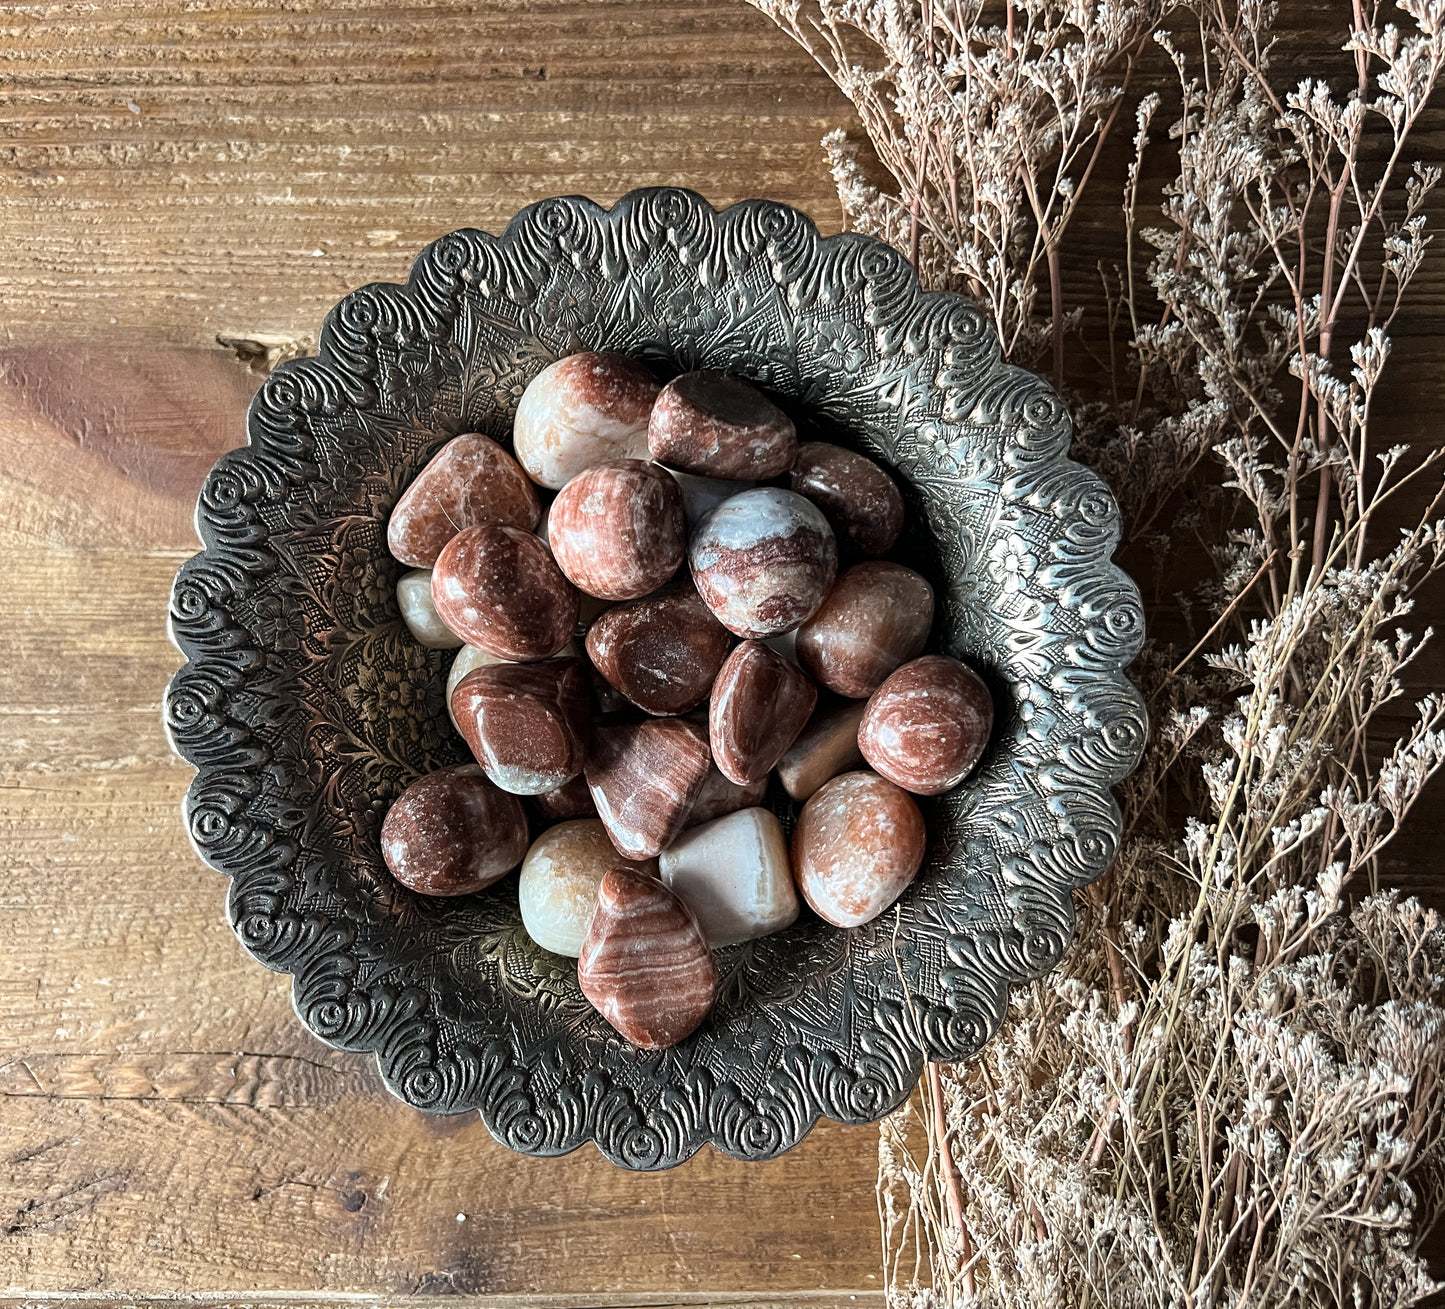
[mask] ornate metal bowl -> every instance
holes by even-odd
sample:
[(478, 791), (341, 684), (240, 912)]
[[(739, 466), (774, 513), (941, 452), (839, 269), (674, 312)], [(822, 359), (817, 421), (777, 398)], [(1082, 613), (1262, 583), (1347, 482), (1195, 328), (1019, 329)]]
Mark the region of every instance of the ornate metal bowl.
[[(752, 200), (718, 212), (690, 191), (649, 188), (605, 210), (582, 198), (549, 199), (525, 209), (500, 236), (458, 230), (423, 251), (406, 285), (371, 285), (346, 296), (326, 319), (317, 357), (281, 365), (264, 383), (249, 412), (249, 445), (218, 460), (196, 507), (203, 551), (179, 569), (170, 606), (171, 634), (187, 660), (170, 685), (164, 711), (175, 749), (197, 768), (184, 813), (200, 857), (231, 878), (228, 915), (241, 944), (264, 965), (293, 974), (294, 1007), (310, 1031), (338, 1049), (375, 1052), (388, 1087), (409, 1104), (434, 1113), (477, 1111), (500, 1142), (531, 1155), (561, 1155), (591, 1139), (616, 1164), (641, 1170), (674, 1166), (708, 1142), (737, 1158), (768, 1159), (796, 1144), (820, 1115), (851, 1123), (873, 1121), (905, 1099), (926, 1060), (959, 1061), (975, 1053), (1002, 1021), (1009, 984), (1049, 970), (1072, 938), (1071, 891), (1106, 871), (1121, 828), (1110, 788), (1133, 768), (1145, 737), (1144, 706), (1122, 672), (1143, 638), (1136, 587), (1109, 560), (1119, 532), (1116, 505), (1098, 477), (1067, 459), (1071, 425), (1059, 400), (1041, 379), (1005, 364), (982, 313), (959, 296), (923, 292), (902, 255), (855, 233), (822, 239), (807, 216), (780, 204)], [(704, 366), (733, 369), (768, 388), (808, 432), (857, 447), (894, 470), (910, 507), (906, 556), (934, 583), (940, 606), (932, 647), (964, 658), (990, 678), (1000, 712), (994, 745), (969, 783), (925, 807), (933, 839), (923, 871), (895, 908), (862, 929), (838, 930), (807, 914), (790, 931), (719, 952), (720, 996), (714, 1015), (683, 1045), (656, 1054), (623, 1043), (580, 995), (573, 963), (535, 947), (521, 926), (513, 879), (463, 900), (436, 901), (401, 890), (381, 865), (377, 834), (390, 801), (417, 775), (463, 758), (442, 704), (448, 653), (421, 648), (399, 620), (384, 523), (402, 488), (446, 439), (472, 429), (506, 440), (522, 388), (553, 357), (590, 346), (618, 349), (667, 373)]]

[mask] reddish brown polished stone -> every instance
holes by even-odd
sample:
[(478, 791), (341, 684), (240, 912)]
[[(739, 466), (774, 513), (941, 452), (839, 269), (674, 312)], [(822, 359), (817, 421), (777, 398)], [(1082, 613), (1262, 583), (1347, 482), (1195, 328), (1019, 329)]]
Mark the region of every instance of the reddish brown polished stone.
[(825, 783), (841, 773), (861, 767), (864, 761), (857, 743), (857, 734), (866, 706), (864, 701), (853, 701), (816, 714), (789, 748), (777, 765), (778, 776), (789, 796), (798, 801), (806, 801)]
[(608, 600), (629, 600), (651, 593), (671, 578), (681, 563), (687, 547), (682, 494), (674, 478), (661, 466), (639, 460), (621, 460), (589, 468), (571, 480), (559, 493), (548, 510), (548, 539), (558, 566), (585, 594)]
[(619, 354), (608, 352), (580, 352), (549, 365), (527, 387), (519, 403), (514, 422), (514, 447), (517, 459), (536, 483), (558, 490), (579, 473), (596, 464), (624, 458), (646, 458), (647, 430), (652, 404), (660, 388), (650, 372)]
[(584, 770), (599, 816), (620, 853), (630, 859), (653, 858), (679, 833), (707, 776), (710, 761), (705, 733), (698, 725), (678, 718), (650, 719), (638, 724), (594, 724), (592, 746)]
[(875, 462), (860, 454), (835, 445), (810, 441), (799, 446), (790, 481), (791, 488), (819, 506), (832, 525), (840, 543), (850, 544), (858, 553), (870, 557), (886, 553), (896, 541), (904, 522), (904, 504), (896, 484)]
[(688, 582), (664, 593), (610, 608), (593, 623), (586, 637), (586, 650), (596, 669), (632, 703), (650, 714), (669, 715), (686, 712), (705, 700), (735, 638), (719, 623)]
[(889, 907), (915, 877), (925, 852), (926, 834), (923, 817), (915, 801), (906, 792), (872, 772), (858, 771), (840, 775), (822, 786), (805, 805), (794, 827), (792, 842), (793, 870), (801, 894), (819, 916), (839, 927), (853, 927), (868, 922)]
[(413, 567), (430, 569), (449, 540), (460, 530), (489, 522), (531, 531), (537, 524), (541, 508), (532, 484), (516, 460), (485, 435), (473, 433), (455, 437), (425, 466), (398, 501), (388, 522), (388, 548), (397, 559)]
[(648, 445), (654, 459), (688, 473), (723, 478), (763, 480), (788, 472), (797, 450), (795, 426), (786, 414), (751, 385), (722, 371), (702, 370), (681, 375), (666, 385), (656, 398), (649, 422)]
[(556, 789), (531, 797), (531, 803), (542, 826), (565, 821), (596, 817), (596, 810), (584, 775), (579, 774)]
[(694, 915), (673, 892), (656, 879), (621, 865), (604, 875), (578, 961), (578, 980), (584, 995), (625, 1039), (643, 1049), (661, 1049), (674, 1045), (695, 1031), (713, 1007), (717, 981), (715, 965)]
[(742, 809), (760, 805), (767, 790), (767, 776), (747, 785), (740, 785), (730, 780), (714, 765), (709, 771), (701, 789), (686, 819), (685, 829), (728, 815)]
[(801, 669), (756, 640), (741, 643), (726, 660), (714, 684), (709, 713), (709, 737), (715, 765), (730, 780), (742, 786), (766, 778), (805, 725), (816, 704), (817, 689)]
[(723, 625), (739, 636), (761, 639), (793, 630), (816, 611), (833, 583), (837, 561), (836, 544), (830, 527), (817, 507), (799, 495), (779, 488), (767, 487), (744, 492), (722, 503), (701, 521), (689, 545), (690, 566), (698, 592)]
[(464, 676), (452, 694), (453, 714), (461, 732), (490, 780), (504, 791), (519, 795), (541, 795), (555, 790), (582, 772), (590, 730), (587, 678), (580, 659), (558, 659), (535, 663), (502, 663), (476, 669)]
[(579, 593), (559, 570), (544, 542), (533, 534), (501, 525), (480, 525), (456, 534), (443, 550), (433, 571), (433, 598), (441, 620), (468, 643), (507, 660), (535, 660), (556, 654), (570, 640), (578, 618)]
[(923, 577), (907, 567), (884, 561), (868, 561), (844, 570), (816, 613), (799, 629), (795, 648), (799, 662), (822, 686), (849, 698), (867, 698), (892, 671), (921, 652), (932, 624), (934, 608), (933, 589)]
[(493, 883), (518, 864), (527, 850), (528, 825), (519, 800), (491, 784), (477, 765), (462, 765), (433, 772), (412, 783), (389, 809), (381, 830), (381, 851), (386, 865), (398, 882), (416, 892), (434, 896), (468, 895)]
[(974, 672), (952, 658), (932, 654), (905, 664), (885, 680), (869, 701), (859, 731), (859, 746), (867, 762), (886, 778), (909, 791), (923, 795), (937, 795), (957, 785), (975, 765), (987, 744), (993, 721), (993, 705), (987, 687)]

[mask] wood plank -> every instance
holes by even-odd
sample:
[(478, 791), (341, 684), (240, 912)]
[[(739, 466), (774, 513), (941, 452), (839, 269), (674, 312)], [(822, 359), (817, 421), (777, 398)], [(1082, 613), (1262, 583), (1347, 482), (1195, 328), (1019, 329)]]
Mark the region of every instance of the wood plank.
[[(0, 549), (0, 848), (8, 874), (0, 889), (0, 1257), (0, 1305), (148, 1303), (389, 1304), (446, 1294), (460, 1305), (880, 1304), (873, 1131), (822, 1124), (797, 1151), (770, 1165), (742, 1165), (709, 1152), (662, 1177), (621, 1174), (588, 1147), (564, 1161), (532, 1161), (502, 1150), (474, 1119), (429, 1120), (388, 1097), (371, 1060), (327, 1049), (300, 1028), (283, 978), (247, 960), (222, 919), (223, 880), (196, 861), (176, 815), (191, 771), (168, 753), (158, 720), (163, 686), (179, 660), (162, 630), (171, 574), (196, 545), (190, 520), (198, 484), (218, 453), (243, 441), (243, 412), (260, 376), (214, 343), (217, 335), (307, 344), (334, 300), (368, 280), (400, 280), (424, 243), (459, 225), (499, 228), (523, 204), (553, 193), (585, 193), (606, 203), (637, 184), (687, 183), (720, 204), (760, 193), (804, 207), (830, 232), (840, 218), (818, 138), (850, 117), (843, 98), (792, 44), (740, 0), (502, 0), (478, 6), (467, 0), (115, 0), (16, 0), (0, 14), (6, 73), (0, 95)], [(1445, 387), (1436, 359), (1445, 310), (1445, 274), (1430, 264), (1401, 338), (1383, 413), (1392, 436), (1434, 443)], [(1124, 159), (1108, 155), (1064, 259), (1070, 300), (1098, 310), (1096, 260), (1104, 253)], [(1445, 806), (1421, 808), (1385, 863), (1387, 878), (1445, 904)], [(1290, 57), (1309, 67), (1329, 51), (1339, 6), (1308, 0), (1291, 6)], [(1445, 648), (1413, 669), (1411, 687), (1438, 687), (1445, 678)], [(1445, 150), (1445, 116), (1434, 109), (1418, 151), (1430, 158)], [(1436, 589), (1417, 616), (1440, 627), (1445, 599)]]

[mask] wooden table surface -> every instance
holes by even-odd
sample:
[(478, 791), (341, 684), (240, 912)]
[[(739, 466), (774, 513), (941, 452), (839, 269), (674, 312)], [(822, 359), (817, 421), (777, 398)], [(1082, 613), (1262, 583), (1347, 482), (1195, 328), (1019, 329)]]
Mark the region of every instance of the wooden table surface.
[[(6, 875), (0, 897), (0, 1301), (248, 1293), (250, 1300), (367, 1303), (427, 1294), (578, 1304), (879, 1303), (874, 1130), (825, 1124), (779, 1162), (747, 1166), (708, 1152), (667, 1175), (627, 1175), (587, 1148), (560, 1162), (523, 1159), (495, 1145), (477, 1120), (424, 1118), (386, 1095), (371, 1059), (331, 1051), (304, 1033), (289, 1005), (287, 980), (247, 960), (223, 920), (223, 881), (192, 856), (178, 814), (191, 770), (169, 754), (160, 729), (160, 695), (178, 659), (163, 630), (173, 570), (195, 549), (191, 505), (214, 457), (243, 440), (243, 411), (260, 378), (216, 337), (304, 349), (331, 303), (363, 282), (401, 279), (421, 246), (454, 226), (500, 227), (525, 202), (564, 192), (609, 201), (637, 184), (686, 183), (719, 204), (757, 194), (797, 204), (835, 231), (839, 212), (817, 140), (848, 113), (840, 95), (785, 38), (743, 3), (576, 2), (111, 0), (12, 1), (0, 9), (0, 318), (0, 850)], [(1399, 349), (1407, 361), (1393, 423), (1408, 436), (1445, 398), (1431, 355), (1443, 284), (1435, 274)], [(1426, 814), (1386, 872), (1433, 893), (1442, 818)], [(1073, 260), (1082, 287), (1094, 259), (1085, 241)], [(1441, 682), (1438, 661), (1417, 674)]]

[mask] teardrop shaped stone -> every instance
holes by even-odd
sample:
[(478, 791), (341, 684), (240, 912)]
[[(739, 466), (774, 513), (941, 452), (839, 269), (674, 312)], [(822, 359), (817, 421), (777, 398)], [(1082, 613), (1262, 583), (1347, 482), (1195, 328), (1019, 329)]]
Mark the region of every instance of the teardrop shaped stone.
[(625, 1039), (642, 1049), (663, 1049), (676, 1044), (697, 1029), (713, 1007), (717, 982), (716, 968), (696, 918), (679, 897), (653, 877), (622, 865), (608, 871), (599, 885), (596, 905), (578, 958), (578, 980), (584, 995)]
[(760, 642), (751, 640), (740, 643), (724, 663), (714, 684), (709, 711), (710, 746), (717, 768), (731, 781), (745, 786), (767, 776), (802, 730), (815, 706), (818, 692), (806, 673)]
[(387, 528), (388, 547), (395, 558), (416, 568), (430, 568), (453, 536), (467, 528), (489, 522), (530, 531), (537, 525), (541, 505), (531, 482), (517, 461), (486, 435), (469, 432), (453, 439), (423, 468), (394, 507)]

